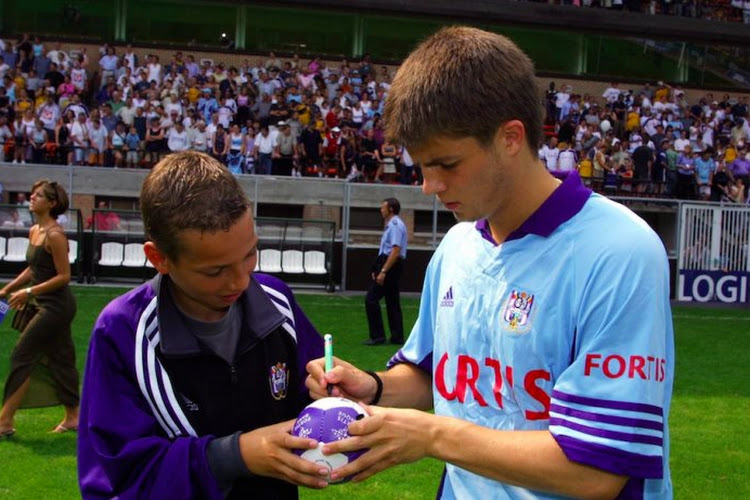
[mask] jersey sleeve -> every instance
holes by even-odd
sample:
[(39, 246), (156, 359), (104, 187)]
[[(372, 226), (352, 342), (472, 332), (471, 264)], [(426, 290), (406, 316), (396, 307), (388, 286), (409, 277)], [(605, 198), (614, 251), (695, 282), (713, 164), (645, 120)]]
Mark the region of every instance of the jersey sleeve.
[(663, 478), (668, 447), (667, 419), (672, 388), (674, 360), (672, 323), (669, 299), (668, 264), (662, 244), (648, 229), (628, 235), (624, 234), (613, 248), (595, 251), (591, 257), (593, 264), (588, 275), (577, 279), (578, 310), (571, 363), (556, 380), (551, 399), (549, 429), (569, 459), (618, 474), (641, 478)]
[(140, 390), (134, 368), (134, 342), (125, 340), (134, 338), (132, 320), (125, 314), (116, 314), (110, 305), (100, 316), (94, 328), (87, 358), (81, 404), (78, 444), (78, 468), (80, 489), (83, 499), (104, 498), (119, 498), (123, 499), (192, 498), (221, 499), (223, 494), (210, 471), (205, 449), (212, 437), (180, 437), (170, 439), (160, 431), (160, 426)]

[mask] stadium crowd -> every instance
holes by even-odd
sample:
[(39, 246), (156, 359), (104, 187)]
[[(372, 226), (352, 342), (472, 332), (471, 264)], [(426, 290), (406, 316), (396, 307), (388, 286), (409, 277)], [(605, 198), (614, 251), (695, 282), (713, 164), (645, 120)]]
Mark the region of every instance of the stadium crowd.
[[(283, 60), (271, 52), (266, 58), (246, 59), (239, 68), (210, 60), (196, 61), (193, 55), (175, 52), (169, 61), (162, 62), (156, 54), (137, 54), (130, 45), (120, 49), (104, 44), (94, 56), (84, 50), (64, 52), (56, 41), (49, 46), (25, 34), (17, 41), (5, 41), (0, 49), (0, 161), (27, 162), (140, 168), (151, 166), (167, 153), (189, 149), (207, 152), (222, 161), (234, 173), (338, 177), (352, 181), (421, 183), (421, 172), (404, 149), (385, 140), (381, 115), (390, 85), (389, 67), (373, 65), (369, 57), (330, 65), (318, 57), (303, 61), (297, 56)], [(661, 83), (634, 90), (621, 88), (615, 82), (600, 96), (574, 94), (571, 86), (550, 84), (543, 99), (546, 110), (545, 133), (548, 138), (539, 155), (550, 170), (561, 173), (575, 169), (596, 190), (613, 193), (746, 203), (750, 166), (750, 132), (747, 97), (705, 95), (696, 102), (687, 102), (684, 90)]]
[(667, 196), (679, 198), (746, 203), (750, 170), (750, 126), (748, 122), (748, 101), (746, 96), (732, 97), (728, 93), (717, 99), (710, 91), (693, 103), (687, 102), (683, 89), (659, 82), (653, 87), (648, 84), (639, 89), (624, 89), (614, 82), (598, 99), (591, 95), (574, 93), (570, 85), (563, 85), (558, 89), (552, 82), (545, 93), (545, 129), (546, 141), (539, 154), (549, 170), (561, 173), (577, 169), (582, 177), (596, 189), (610, 193), (643, 196)]
[(750, 24), (750, 2), (742, 0), (529, 0), (537, 2), (586, 7), (600, 8), (638, 12), (654, 15), (668, 15), (697, 18), (720, 21), (739, 22)]
[(156, 54), (142, 58), (129, 46), (118, 54), (115, 48), (105, 44), (94, 57), (83, 50), (65, 53), (57, 42), (48, 47), (38, 39), (24, 35), (18, 42), (5, 42), (0, 55), (0, 135), (4, 158), (18, 164), (27, 162), (124, 167), (152, 166), (163, 154), (189, 149), (207, 152), (222, 161), (234, 173), (346, 177), (351, 180), (419, 182), (407, 152), (385, 141), (380, 118), (391, 78), (387, 66), (375, 67), (367, 56), (356, 62), (343, 61), (332, 69), (318, 57), (302, 62), (298, 56), (283, 61), (273, 53), (252, 63), (248, 58), (240, 68), (209, 60), (196, 62), (194, 56), (176, 52), (170, 61), (162, 62)]

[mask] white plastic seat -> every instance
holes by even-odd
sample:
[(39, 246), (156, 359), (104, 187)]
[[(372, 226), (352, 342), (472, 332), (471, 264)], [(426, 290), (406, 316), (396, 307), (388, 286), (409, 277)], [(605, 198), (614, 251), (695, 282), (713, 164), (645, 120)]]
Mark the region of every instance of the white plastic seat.
[(260, 271), (266, 273), (282, 273), (281, 260), (281, 251), (274, 249), (264, 249), (260, 251)]
[(325, 259), (326, 257), (324, 252), (316, 250), (310, 250), (304, 252), (304, 271), (308, 274), (327, 274), (325, 263)]
[(104, 242), (101, 247), (101, 256), (98, 264), (102, 266), (118, 267), (122, 265), (124, 251), (124, 247), (122, 243), (114, 242)]
[(2, 260), (6, 253), (6, 241), (7, 241), (5, 237), (0, 237), (0, 260)]
[(8, 262), (26, 262), (26, 254), (29, 244), (29, 239), (25, 237), (12, 237), (7, 239), (7, 251), (3, 259)]
[(284, 273), (295, 274), (299, 274), (304, 273), (303, 262), (303, 253), (298, 250), (285, 250), (282, 254), (282, 269)]
[(129, 243), (124, 246), (124, 257), (121, 265), (125, 267), (144, 267), (146, 262), (146, 257), (144, 252), (142, 243)]
[(69, 249), (68, 254), (68, 259), (70, 264), (74, 264), (77, 260), (78, 256), (78, 244), (77, 240), (72, 240), (68, 240), (68, 245)]

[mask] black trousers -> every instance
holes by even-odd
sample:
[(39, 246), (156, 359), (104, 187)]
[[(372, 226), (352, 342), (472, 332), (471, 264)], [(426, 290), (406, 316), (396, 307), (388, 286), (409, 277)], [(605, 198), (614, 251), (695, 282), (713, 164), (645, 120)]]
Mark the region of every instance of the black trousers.
[[(366, 296), (365, 302), (370, 338), (374, 340), (385, 340), (385, 334), (380, 305), (380, 299), (385, 298), (387, 316), (391, 337), (391, 341), (400, 343), (404, 342), (402, 312), (400, 304), (400, 295), (399, 284), (401, 275), (403, 271), (403, 262), (401, 258), (387, 273), (382, 286), (373, 280)], [(377, 275), (387, 259), (387, 255), (380, 255), (373, 266), (372, 272)]]

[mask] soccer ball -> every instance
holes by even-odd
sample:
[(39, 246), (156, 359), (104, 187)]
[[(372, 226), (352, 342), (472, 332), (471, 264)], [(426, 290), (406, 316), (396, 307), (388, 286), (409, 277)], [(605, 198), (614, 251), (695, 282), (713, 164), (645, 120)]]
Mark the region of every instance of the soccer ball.
[[(302, 458), (325, 466), (329, 472), (328, 481), (330, 482), (330, 472), (343, 466), (357, 458), (364, 453), (366, 449), (349, 452), (326, 455), (322, 454), (322, 446), (327, 443), (344, 439), (349, 437), (348, 426), (351, 422), (358, 420), (367, 416), (364, 408), (355, 402), (344, 398), (327, 397), (313, 402), (301, 411), (292, 429), (292, 435), (302, 437), (315, 439), (319, 443), (317, 448), (304, 450), (299, 449), (294, 451)], [(345, 482), (351, 478), (345, 478), (334, 482)]]

